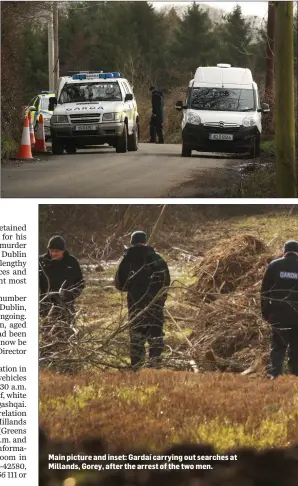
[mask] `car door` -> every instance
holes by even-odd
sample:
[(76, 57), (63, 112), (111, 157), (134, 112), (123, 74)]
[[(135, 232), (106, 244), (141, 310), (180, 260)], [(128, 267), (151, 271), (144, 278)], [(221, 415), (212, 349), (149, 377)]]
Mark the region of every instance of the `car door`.
[[(125, 111), (127, 115), (128, 119), (128, 130), (129, 134), (131, 134), (133, 130), (134, 123), (133, 116), (134, 109), (133, 108), (133, 99), (131, 102), (131, 100), (125, 102)], [(123, 81), (123, 86), (125, 94), (129, 94), (132, 92), (131, 91), (128, 86), (127, 82)]]
[(133, 94), (132, 109), (132, 116), (133, 124), (135, 124), (137, 117), (138, 113), (137, 112), (137, 103), (134, 95), (133, 90), (129, 83), (127, 81), (127, 85), (129, 89), (129, 92)]

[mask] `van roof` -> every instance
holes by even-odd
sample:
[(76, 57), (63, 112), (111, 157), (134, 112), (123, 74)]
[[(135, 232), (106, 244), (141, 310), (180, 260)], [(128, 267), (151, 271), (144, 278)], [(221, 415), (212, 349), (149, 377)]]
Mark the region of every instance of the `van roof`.
[(245, 68), (233, 67), (224, 64), (220, 64), (214, 67), (198, 67), (195, 74), (194, 79), (194, 84), (202, 86), (205, 85), (216, 87), (221, 86), (226, 87), (226, 85), (241, 85), (243, 88), (253, 84), (253, 78), (250, 69)]

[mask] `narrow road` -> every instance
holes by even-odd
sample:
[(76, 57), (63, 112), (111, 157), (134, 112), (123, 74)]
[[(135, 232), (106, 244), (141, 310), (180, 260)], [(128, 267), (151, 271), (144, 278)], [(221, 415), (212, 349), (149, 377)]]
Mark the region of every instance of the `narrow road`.
[(49, 155), (38, 156), (38, 160), (26, 162), (11, 162), (2, 164), (2, 197), (7, 198), (134, 198), (143, 197), (147, 198), (168, 197), (221, 197), (223, 190), (227, 189), (231, 181), (231, 175), (236, 175), (240, 166), (248, 162), (240, 157), (223, 158), (215, 155), (201, 155), (195, 152), (191, 158), (181, 158), (181, 145), (167, 144), (163, 145), (153, 144), (140, 144), (139, 151), (122, 154), (116, 154), (115, 149), (105, 146), (79, 150), (76, 154), (57, 156)]

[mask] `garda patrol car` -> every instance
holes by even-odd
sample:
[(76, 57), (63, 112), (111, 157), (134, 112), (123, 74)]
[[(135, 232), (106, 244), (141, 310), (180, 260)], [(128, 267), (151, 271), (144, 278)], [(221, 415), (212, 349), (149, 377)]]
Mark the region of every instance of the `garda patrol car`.
[(192, 150), (204, 152), (241, 153), (249, 152), (253, 158), (259, 156), (260, 150), (260, 140), (262, 129), (262, 115), (270, 112), (268, 104), (261, 103), (257, 85), (254, 81), (250, 69), (232, 67), (228, 64), (219, 64), (215, 67), (201, 67), (197, 68), (194, 79), (190, 80), (186, 102), (178, 101), (175, 109), (183, 110), (182, 133), (182, 156), (187, 157), (191, 156)]
[(44, 119), (45, 138), (48, 139), (50, 138), (50, 120), (53, 112), (49, 110), (49, 106), (50, 98), (55, 97), (55, 92), (49, 91), (43, 91), (34, 97), (30, 102), (25, 112), (25, 116), (29, 115), (33, 124), (34, 130), (36, 131), (39, 118), (40, 114), (42, 114)]
[(65, 148), (67, 153), (75, 153), (77, 148), (92, 145), (102, 145), (106, 143), (116, 148), (117, 153), (138, 150), (139, 130), (139, 118), (136, 102), (132, 88), (127, 80), (121, 77), (120, 73), (116, 72), (110, 73), (101, 72), (96, 73), (84, 72), (60, 78), (56, 98), (51, 98), (50, 107), (54, 110), (51, 120), (51, 127), (52, 149), (53, 154), (62, 154)]

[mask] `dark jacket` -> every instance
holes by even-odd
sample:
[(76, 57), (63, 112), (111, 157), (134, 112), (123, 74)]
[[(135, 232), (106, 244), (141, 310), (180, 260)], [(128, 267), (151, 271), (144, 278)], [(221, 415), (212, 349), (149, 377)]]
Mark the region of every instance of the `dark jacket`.
[(75, 300), (82, 292), (85, 286), (85, 284), (79, 263), (75, 257), (65, 251), (64, 256), (62, 260), (52, 260), (48, 252), (45, 254), (39, 257), (39, 288), (41, 297), (50, 292), (58, 292), (63, 284), (63, 290), (68, 290), (68, 301)]
[(163, 121), (164, 113), (164, 98), (162, 92), (156, 89), (155, 88), (152, 92), (152, 114), (157, 116), (156, 117), (161, 121)]
[(261, 305), (262, 315), (264, 319), (272, 324), (280, 324), (289, 326), (294, 325), (298, 325), (298, 258), (294, 253), (290, 253), (284, 257), (275, 260), (270, 263), (266, 271), (262, 282), (261, 293)]
[(125, 252), (117, 270), (115, 278), (115, 285), (118, 290), (127, 292), (128, 296), (128, 307), (143, 308), (150, 303), (155, 296), (160, 292), (163, 294), (158, 301), (159, 306), (165, 303), (166, 297), (166, 290), (161, 292), (162, 289), (167, 288), (170, 284), (170, 276), (167, 264), (163, 258), (150, 246), (145, 246), (134, 246), (130, 248)]

